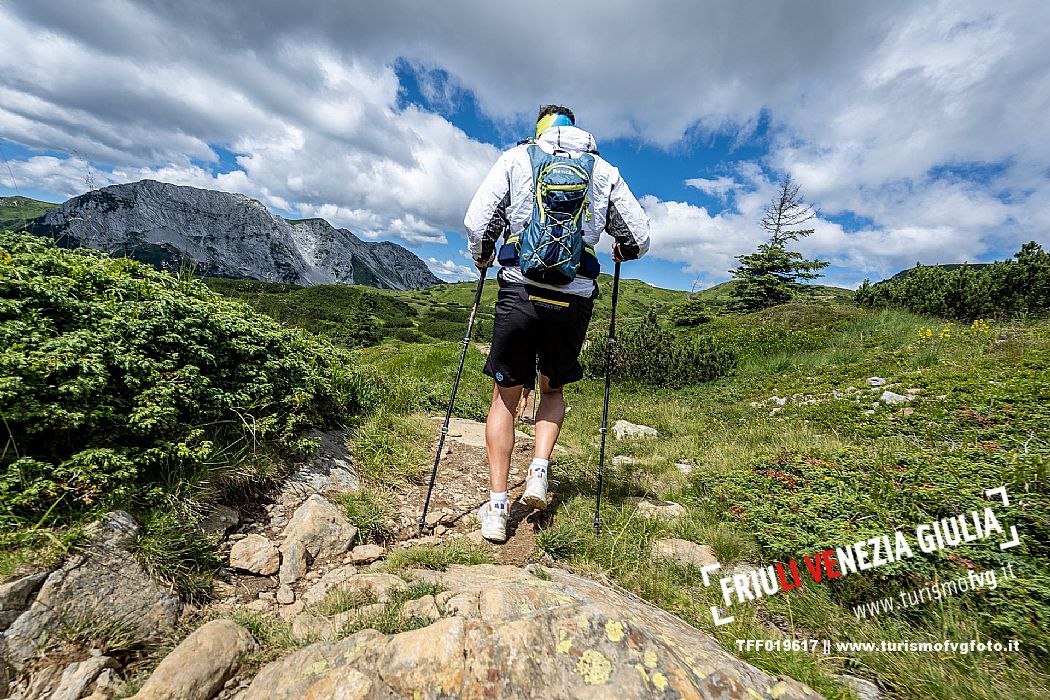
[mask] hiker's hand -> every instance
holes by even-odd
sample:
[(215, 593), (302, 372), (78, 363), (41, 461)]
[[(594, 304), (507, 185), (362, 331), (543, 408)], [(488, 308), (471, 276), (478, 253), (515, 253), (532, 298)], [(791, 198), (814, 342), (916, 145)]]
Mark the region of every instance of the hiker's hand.
[(483, 271), (492, 266), (495, 258), (495, 250), (487, 259), (483, 259), (475, 258), (474, 261), (475, 265), (479, 271)]
[(624, 257), (621, 257), (618, 245), (614, 243), (612, 250), (612, 258), (615, 263), (620, 263), (624, 261)]

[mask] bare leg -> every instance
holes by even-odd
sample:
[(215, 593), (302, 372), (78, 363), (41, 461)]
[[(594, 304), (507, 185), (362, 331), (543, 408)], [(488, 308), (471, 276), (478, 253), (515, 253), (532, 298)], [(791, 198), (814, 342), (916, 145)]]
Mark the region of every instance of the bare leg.
[(514, 429), (516, 409), (522, 393), (522, 385), (505, 388), (494, 383), (493, 396), (486, 424), (486, 446), (490, 472), (491, 491), (498, 492), (506, 491), (511, 457), (514, 446)]
[(562, 388), (551, 388), (547, 377), (541, 374), (540, 381), (541, 398), (536, 415), (534, 457), (549, 460), (560, 431), (565, 416), (565, 404)]

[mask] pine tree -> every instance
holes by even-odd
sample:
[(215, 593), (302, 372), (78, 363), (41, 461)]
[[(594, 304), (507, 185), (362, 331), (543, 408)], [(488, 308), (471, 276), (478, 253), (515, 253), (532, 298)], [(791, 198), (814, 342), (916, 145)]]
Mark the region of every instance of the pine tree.
[(805, 203), (800, 193), (800, 186), (787, 176), (781, 183), (777, 194), (766, 209), (760, 225), (770, 236), (768, 242), (761, 244), (753, 254), (736, 256), (741, 265), (730, 272), (737, 281), (731, 293), (736, 307), (747, 311), (756, 310), (787, 302), (801, 286), (800, 280), (814, 279), (822, 276), (816, 271), (829, 266), (827, 261), (807, 260), (799, 253), (787, 250), (786, 243), (796, 241), (813, 233), (813, 229), (798, 228), (815, 216), (811, 207)]

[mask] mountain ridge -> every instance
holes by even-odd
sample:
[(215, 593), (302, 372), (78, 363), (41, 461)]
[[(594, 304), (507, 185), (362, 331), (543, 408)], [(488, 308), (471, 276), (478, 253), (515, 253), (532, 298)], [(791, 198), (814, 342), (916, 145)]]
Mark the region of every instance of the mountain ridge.
[(66, 247), (85, 246), (149, 263), (159, 269), (178, 270), (192, 262), (197, 274), (238, 279), (248, 279), (306, 285), (341, 283), (399, 290), (430, 287), (442, 283), (416, 254), (393, 242), (366, 242), (347, 229), (336, 228), (322, 218), (287, 220), (270, 212), (260, 201), (242, 194), (170, 184), (152, 180), (142, 180), (93, 190), (46, 211), (26, 223), (26, 231), (53, 238)]

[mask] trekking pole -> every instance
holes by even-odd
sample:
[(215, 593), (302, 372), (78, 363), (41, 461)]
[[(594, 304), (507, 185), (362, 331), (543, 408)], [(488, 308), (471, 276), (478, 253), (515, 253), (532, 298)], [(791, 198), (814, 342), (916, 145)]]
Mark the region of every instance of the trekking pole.
[(442, 454), (444, 442), (448, 432), (455, 399), (463, 369), (475, 319), (479, 305), (485, 280), (487, 275), (487, 268), (483, 268), (481, 272), (474, 298), (472, 309), (468, 319), (468, 323), (465, 335), (462, 342), (462, 349), (450, 399), (441, 431), (423, 510), (418, 524), (420, 537), (422, 535), (436, 478), (439, 462)]
[(610, 386), (614, 349), (616, 341), (615, 334), (615, 326), (616, 310), (620, 272), (620, 262), (616, 262), (615, 265), (610, 323), (606, 352), (606, 370), (602, 416), (598, 478), (596, 506), (593, 524), (595, 535), (600, 534), (600, 519), (599, 515), (603, 481), (603, 473), (608, 417)]

